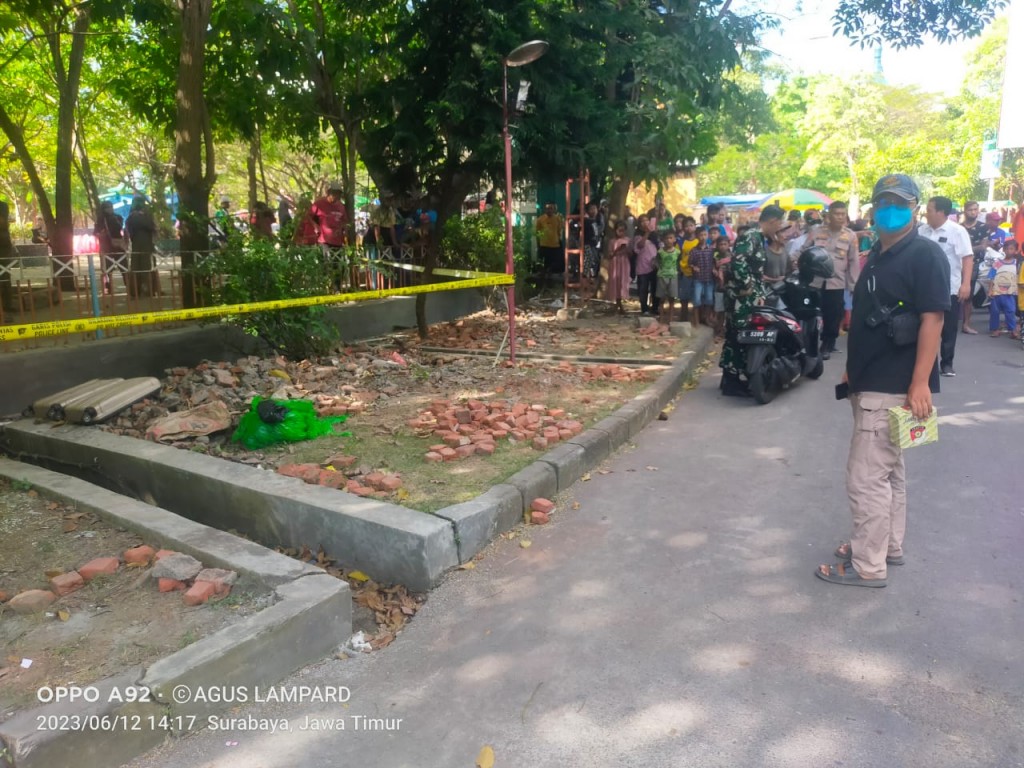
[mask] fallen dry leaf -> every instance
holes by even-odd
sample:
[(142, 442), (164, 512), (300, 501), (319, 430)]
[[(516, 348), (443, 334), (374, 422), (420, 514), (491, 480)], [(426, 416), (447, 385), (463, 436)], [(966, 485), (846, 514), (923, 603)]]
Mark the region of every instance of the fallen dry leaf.
[(366, 582), (369, 580), (369, 576), (362, 572), (357, 570), (348, 572), (348, 578), (358, 582)]
[(56, 502), (50, 502), (45, 506), (49, 510), (56, 510), (59, 506), (60, 505)]
[(148, 566), (148, 563), (140, 562), (130, 562), (125, 564), (125, 568), (144, 568)]
[(520, 547), (525, 549), (530, 547), (533, 543), (529, 540), (522, 540), (518, 543)]
[(658, 467), (649, 465), (648, 465), (644, 468), (649, 471), (658, 471)]
[(485, 745), (477, 756), (475, 764), (476, 768), (494, 768), (495, 762), (495, 755), (493, 749), (490, 745)]
[(476, 566), (476, 562), (471, 561), (458, 566), (458, 569), (463, 570), (473, 570)]
[(609, 469), (602, 469), (598, 470), (599, 474), (605, 475), (608, 474), (612, 473), (613, 471)]
[(576, 501), (572, 503), (572, 509), (576, 510), (580, 508), (580, 502)]
[(70, 612), (66, 610), (59, 610), (57, 613), (58, 618), (63, 622), (69, 621), (70, 616)]
[(62, 533), (68, 533), (73, 532), (77, 530), (78, 526), (76, 522), (70, 520), (66, 520), (62, 526)]
[(65, 572), (59, 569), (49, 569), (44, 571), (44, 573), (47, 579), (55, 578), (55, 577), (59, 576)]
[(581, 476), (581, 480), (585, 482), (591, 480), (591, 474), (592, 473), (588, 472)]

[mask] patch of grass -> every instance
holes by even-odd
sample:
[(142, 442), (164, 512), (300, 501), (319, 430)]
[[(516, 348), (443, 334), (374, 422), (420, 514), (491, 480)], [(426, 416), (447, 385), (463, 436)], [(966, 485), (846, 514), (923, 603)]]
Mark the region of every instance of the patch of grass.
[(182, 636), (179, 641), (179, 649), (182, 649), (196, 642), (199, 638), (197, 631), (193, 628), (189, 628)]
[(52, 541), (43, 540), (35, 543), (35, 545), (37, 550), (42, 553), (49, 554), (53, 553), (55, 551), (55, 547)]
[(26, 480), (23, 479), (19, 480), (11, 480), (11, 486), (14, 490), (22, 492), (26, 492), (33, 489), (32, 483)]

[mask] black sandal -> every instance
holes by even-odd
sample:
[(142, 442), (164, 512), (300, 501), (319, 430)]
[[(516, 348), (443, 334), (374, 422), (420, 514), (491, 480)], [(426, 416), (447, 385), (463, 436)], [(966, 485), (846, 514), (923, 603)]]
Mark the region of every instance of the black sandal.
[(887, 579), (863, 579), (850, 563), (837, 563), (832, 565), (821, 565), (815, 571), (815, 575), (822, 580), (835, 584), (878, 588), (887, 587)]

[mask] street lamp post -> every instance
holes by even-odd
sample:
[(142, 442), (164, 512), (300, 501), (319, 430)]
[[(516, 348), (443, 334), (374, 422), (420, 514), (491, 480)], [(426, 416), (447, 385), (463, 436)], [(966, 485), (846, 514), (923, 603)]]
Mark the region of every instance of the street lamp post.
[[(521, 66), (533, 62), (548, 50), (549, 45), (546, 41), (535, 40), (523, 44), (517, 47), (503, 59), (503, 130), (505, 173), (505, 210), (506, 228), (505, 237), (506, 259), (506, 274), (514, 276), (512, 189), (512, 164), (511, 141), (509, 127), (508, 84), (508, 68)], [(511, 363), (515, 363), (515, 287), (513, 282), (507, 289), (507, 301), (509, 316), (509, 358)]]

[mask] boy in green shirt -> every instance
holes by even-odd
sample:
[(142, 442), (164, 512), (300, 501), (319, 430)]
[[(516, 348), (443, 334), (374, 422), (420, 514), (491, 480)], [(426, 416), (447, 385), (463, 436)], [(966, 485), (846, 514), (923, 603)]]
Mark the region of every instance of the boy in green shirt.
[(678, 295), (677, 284), (678, 265), (681, 253), (677, 246), (675, 234), (669, 231), (661, 237), (662, 246), (657, 255), (657, 296), (661, 298), (659, 322), (667, 325), (671, 322), (674, 309), (674, 302)]

